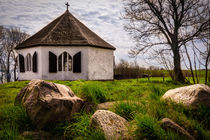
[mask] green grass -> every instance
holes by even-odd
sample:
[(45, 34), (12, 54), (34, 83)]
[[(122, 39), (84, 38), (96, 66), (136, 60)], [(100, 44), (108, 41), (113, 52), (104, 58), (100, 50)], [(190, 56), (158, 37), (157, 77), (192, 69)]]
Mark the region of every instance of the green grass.
[(28, 130), (32, 128), (31, 122), (30, 122), (29, 118), (28, 118), (26, 113), (22, 107), (18, 106), (9, 105), (5, 105), (0, 107), (0, 124), (1, 122), (0, 129), (0, 139), (5, 139), (3, 140), (12, 139), (17, 139), (19, 133), (23, 131), (24, 130)]
[(76, 114), (70, 124), (65, 128), (64, 133), (64, 137), (68, 139), (88, 139), (101, 140), (105, 140), (105, 137), (103, 133), (99, 131), (95, 130), (97, 129), (92, 128), (89, 126), (90, 120), (91, 115), (89, 114)]
[[(111, 110), (128, 120), (132, 126), (129, 127), (131, 135), (138, 139), (144, 138), (151, 139), (185, 139), (174, 132), (163, 130), (160, 126), (160, 119), (167, 117), (174, 121), (183, 127), (197, 139), (210, 139), (210, 130), (209, 126), (210, 114), (209, 110), (202, 106), (200, 108), (196, 113), (193, 109), (187, 108), (180, 104), (170, 103), (165, 102), (159, 99), (167, 90), (183, 86), (182, 84), (171, 81), (169, 77), (165, 77), (165, 81), (163, 82), (162, 78), (155, 78), (151, 77), (149, 82), (147, 78), (123, 80), (105, 81), (86, 81), (82, 80), (72, 81), (60, 81), (56, 80), (51, 82), (67, 85), (73, 90), (76, 95), (88, 101), (88, 102), (96, 104), (108, 101), (119, 101)], [(12, 82), (0, 85), (0, 139), (8, 140), (17, 139), (23, 139), (20, 134), (24, 131), (29, 130), (34, 130), (33, 126), (30, 123), (30, 121), (25, 112), (24, 109), (18, 106), (14, 106), (14, 101), (16, 96), (23, 87), (27, 85), (29, 81), (21, 81), (19, 82)], [(72, 121), (57, 124), (54, 126), (49, 126), (48, 131), (53, 134), (53, 136), (69, 139), (104, 139), (104, 135), (100, 132), (94, 129), (91, 129), (89, 125), (90, 118), (93, 113), (87, 114), (83, 112), (83, 113), (76, 114)]]
[(137, 114), (140, 113), (145, 114), (146, 112), (145, 108), (144, 107), (141, 103), (137, 102), (128, 101), (124, 102), (120, 102), (115, 104), (113, 109), (112, 110), (117, 114), (121, 116), (127, 120), (129, 121), (134, 119)]
[(96, 103), (102, 103), (108, 100), (107, 99), (108, 94), (107, 96), (108, 92), (107, 94), (106, 89), (102, 88), (104, 87), (99, 84), (101, 83), (86, 83), (88, 84), (84, 84), (82, 90), (82, 98), (92, 103), (98, 104)]
[(136, 117), (137, 128), (135, 132), (137, 137), (141, 138), (154, 139), (163, 139), (165, 134), (163, 129), (159, 125), (157, 120), (147, 115), (140, 115)]

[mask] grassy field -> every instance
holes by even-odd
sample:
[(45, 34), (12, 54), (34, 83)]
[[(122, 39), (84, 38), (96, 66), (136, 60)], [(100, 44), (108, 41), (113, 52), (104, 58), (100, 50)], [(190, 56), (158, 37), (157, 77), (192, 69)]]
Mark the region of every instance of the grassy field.
[[(163, 83), (162, 78), (151, 78), (149, 82), (147, 79), (141, 79), (118, 80), (112, 81), (86, 81), (82, 80), (74, 81), (51, 81), (53, 82), (69, 86), (74, 92), (78, 96), (96, 105), (103, 102), (110, 101), (128, 101), (126, 102), (119, 102), (112, 108), (110, 110), (118, 114), (128, 120), (130, 124), (129, 129), (130, 134), (137, 139), (141, 139), (145, 138), (150, 139), (186, 139), (174, 132), (163, 130), (160, 126), (160, 120), (163, 118), (168, 117), (183, 127), (197, 139), (210, 139), (210, 111), (203, 107), (200, 107), (199, 111), (196, 112), (179, 104), (171, 103), (167, 103), (159, 99), (167, 90), (178, 87), (185, 86), (183, 85), (172, 81), (167, 77)], [(24, 110), (24, 109), (18, 106), (14, 106), (14, 101), (17, 94), (19, 93), (20, 89), (27, 85), (29, 81), (22, 81), (18, 82), (12, 82), (0, 85), (0, 139), (6, 140), (17, 139), (25, 139), (20, 135), (23, 131), (30, 130), (34, 130), (27, 115)], [(81, 113), (75, 115), (71, 122), (66, 122), (54, 125), (54, 127), (50, 126), (45, 130), (51, 133), (56, 137), (64, 139), (104, 139), (103, 133), (89, 128), (89, 124), (90, 118), (94, 111), (90, 113), (81, 112)]]

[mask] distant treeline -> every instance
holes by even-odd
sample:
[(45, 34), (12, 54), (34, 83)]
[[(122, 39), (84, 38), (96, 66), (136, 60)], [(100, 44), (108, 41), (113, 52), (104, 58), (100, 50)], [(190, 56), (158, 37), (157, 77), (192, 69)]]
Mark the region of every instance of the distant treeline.
[(136, 78), (153, 77), (159, 77), (168, 76), (168, 72), (166, 70), (151, 66), (148, 68), (142, 67), (140, 66), (136, 63), (128, 62), (125, 60), (120, 60), (120, 64), (119, 62), (115, 67), (114, 71), (114, 75), (115, 79), (125, 79)]
[[(125, 60), (120, 60), (120, 64), (119, 62), (115, 67), (114, 72), (114, 78), (117, 79), (129, 79), (134, 78), (157, 77), (173, 77), (174, 74), (172, 70), (166, 70), (162, 68), (151, 66), (148, 68), (142, 67), (137, 64), (138, 63), (128, 62)], [(185, 77), (192, 77), (190, 70), (184, 70), (182, 71)], [(198, 76), (200, 77), (204, 77), (205, 75), (205, 70), (198, 70)]]

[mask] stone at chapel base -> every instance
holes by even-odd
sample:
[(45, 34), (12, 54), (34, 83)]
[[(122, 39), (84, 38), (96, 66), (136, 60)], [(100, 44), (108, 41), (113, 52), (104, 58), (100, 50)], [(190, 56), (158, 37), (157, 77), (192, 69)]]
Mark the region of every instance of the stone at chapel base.
[(79, 112), (83, 105), (83, 101), (79, 97), (75, 96), (72, 90), (68, 87), (64, 85), (52, 83), (53, 82), (49, 82), (42, 80), (31, 80), (29, 84), (20, 91), (15, 100), (15, 104), (22, 104), (26, 111), (34, 126), (35, 126), (39, 129), (41, 129), (50, 123), (54, 123), (62, 121), (71, 119), (72, 114)]
[(193, 85), (177, 88), (169, 90), (162, 96), (162, 99), (167, 100), (172, 100), (173, 102), (185, 104), (183, 105), (193, 107), (198, 107), (198, 105), (203, 105), (207, 107), (208, 108), (210, 108), (210, 89), (207, 85), (201, 84), (197, 84)]
[(91, 127), (96, 128), (102, 131), (107, 139), (129, 139), (128, 134), (128, 130), (126, 126), (127, 125), (127, 121), (125, 119), (118, 115), (110, 111), (106, 110), (97, 110), (93, 115), (91, 118), (90, 125)]

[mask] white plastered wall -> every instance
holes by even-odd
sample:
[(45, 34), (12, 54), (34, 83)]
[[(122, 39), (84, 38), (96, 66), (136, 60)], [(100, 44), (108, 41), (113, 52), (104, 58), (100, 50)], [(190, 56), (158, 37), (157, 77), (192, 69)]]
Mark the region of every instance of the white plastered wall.
[[(86, 46), (82, 47), (74, 46), (76, 47), (70, 46), (72, 47), (56, 46), (47, 46), (40, 47), (42, 46), (38, 47), (28, 48), (25, 49), (17, 50), (17, 54), (18, 53), (24, 56), (25, 60), (25, 67), (26, 65), (26, 56), (29, 52), (30, 53), (32, 57), (35, 51), (37, 52), (38, 61), (37, 59), (38, 67), (38, 72), (35, 73), (31, 71), (26, 71), (23, 73), (19, 73), (19, 80), (44, 79), (42, 80), (76, 80), (80, 79), (89, 80), (113, 80), (113, 61), (114, 57), (113, 54), (113, 50), (107, 49), (90, 47)], [(81, 51), (81, 73), (73, 73), (73, 71), (58, 71), (55, 73), (49, 73), (49, 51), (50, 51), (56, 55), (58, 60), (58, 58), (60, 54), (61, 54), (65, 51), (71, 55), (72, 59), (75, 54)], [(19, 71), (19, 66), (18, 69)]]
[(89, 47), (88, 54), (88, 59), (89, 57), (88, 64), (88, 79), (91, 80), (113, 80), (113, 78), (114, 72), (113, 74), (114, 59), (113, 50), (100, 48)]
[[(19, 63), (19, 59), (18, 62), (18, 80), (26, 80), (37, 79), (41, 79), (42, 77), (42, 72), (41, 70), (42, 64), (40, 63), (42, 59), (41, 56), (42, 58), (41, 51), (41, 47), (36, 47), (34, 48), (28, 48), (16, 50), (17, 53), (23, 55), (24, 57), (25, 68), (25, 72), (21, 72), (20, 74)], [(34, 52), (37, 52), (37, 72), (34, 73), (32, 70), (32, 59), (31, 62), (31, 71), (26, 71), (26, 56), (29, 52), (31, 55), (31, 59), (33, 56)]]

